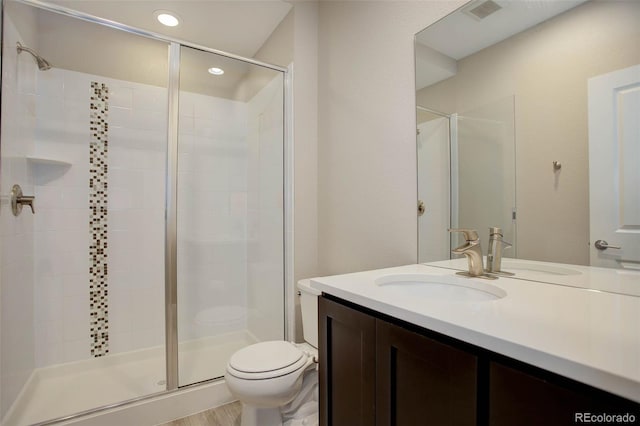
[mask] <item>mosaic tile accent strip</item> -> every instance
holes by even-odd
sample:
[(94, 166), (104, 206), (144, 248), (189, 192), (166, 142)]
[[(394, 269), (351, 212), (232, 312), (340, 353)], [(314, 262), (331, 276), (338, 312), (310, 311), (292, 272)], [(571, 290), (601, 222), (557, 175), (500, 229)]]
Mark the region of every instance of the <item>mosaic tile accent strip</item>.
[(108, 104), (109, 90), (105, 84), (91, 81), (90, 125), (89, 158), (89, 175), (90, 241), (89, 254), (90, 258), (89, 277), (91, 354), (94, 358), (109, 354), (108, 313), (108, 267), (107, 260), (108, 256), (107, 233), (107, 177), (108, 167), (107, 163), (108, 143)]

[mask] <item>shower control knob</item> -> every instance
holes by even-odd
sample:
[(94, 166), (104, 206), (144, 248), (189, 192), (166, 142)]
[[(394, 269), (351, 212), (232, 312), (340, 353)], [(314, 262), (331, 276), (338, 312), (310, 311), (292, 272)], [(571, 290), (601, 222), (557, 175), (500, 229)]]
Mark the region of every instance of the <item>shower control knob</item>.
[(20, 186), (16, 184), (17, 185), (13, 185), (11, 193), (11, 206), (13, 215), (18, 216), (21, 212), (24, 205), (31, 207), (32, 214), (35, 214), (34, 204), (35, 196), (24, 196), (22, 190)]

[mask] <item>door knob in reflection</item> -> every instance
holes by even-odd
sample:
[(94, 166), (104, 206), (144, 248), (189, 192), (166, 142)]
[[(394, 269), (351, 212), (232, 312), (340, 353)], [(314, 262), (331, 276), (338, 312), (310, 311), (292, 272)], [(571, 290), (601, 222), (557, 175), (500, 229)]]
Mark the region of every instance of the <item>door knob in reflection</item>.
[(614, 249), (621, 249), (621, 247), (619, 246), (612, 246), (608, 244), (605, 240), (597, 240), (594, 244), (595, 248), (599, 250)]

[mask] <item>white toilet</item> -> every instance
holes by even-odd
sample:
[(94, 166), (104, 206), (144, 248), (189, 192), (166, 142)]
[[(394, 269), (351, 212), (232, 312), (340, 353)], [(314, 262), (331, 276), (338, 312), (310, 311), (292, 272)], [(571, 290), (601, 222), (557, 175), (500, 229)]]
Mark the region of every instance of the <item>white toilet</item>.
[(257, 343), (239, 350), (232, 355), (227, 365), (225, 379), (230, 391), (242, 404), (241, 426), (279, 426), (283, 424), (283, 411), (291, 410), (291, 406), (284, 408), (300, 395), (304, 379), (306, 388), (317, 387), (318, 332), (317, 321), (317, 303), (320, 292), (310, 287), (309, 280), (301, 280), (299, 284), (303, 329), (305, 343), (297, 344), (285, 341), (269, 341)]

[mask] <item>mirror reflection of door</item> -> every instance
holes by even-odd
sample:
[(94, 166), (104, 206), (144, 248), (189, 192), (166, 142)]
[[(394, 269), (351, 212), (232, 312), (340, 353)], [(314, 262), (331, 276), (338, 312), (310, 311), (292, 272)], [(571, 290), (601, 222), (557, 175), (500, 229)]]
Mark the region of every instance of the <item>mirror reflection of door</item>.
[(617, 268), (640, 269), (640, 168), (638, 163), (640, 159), (640, 73), (640, 64), (592, 78), (588, 81), (589, 97), (589, 123), (590, 219), (591, 248), (590, 253), (591, 265)]
[(418, 226), (420, 238), (418, 240), (418, 256), (419, 262), (430, 262), (450, 258), (450, 238), (447, 230), (450, 226), (450, 210), (449, 206), (450, 182), (449, 170), (450, 134), (450, 117), (433, 111), (418, 107), (417, 151), (418, 171), (418, 197), (424, 204), (425, 211), (418, 219)]

